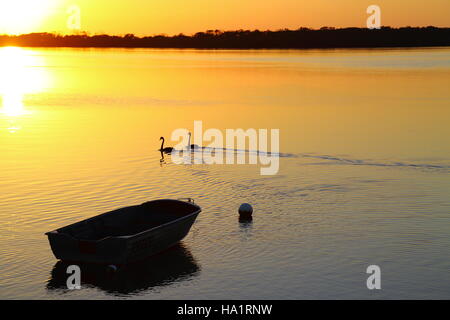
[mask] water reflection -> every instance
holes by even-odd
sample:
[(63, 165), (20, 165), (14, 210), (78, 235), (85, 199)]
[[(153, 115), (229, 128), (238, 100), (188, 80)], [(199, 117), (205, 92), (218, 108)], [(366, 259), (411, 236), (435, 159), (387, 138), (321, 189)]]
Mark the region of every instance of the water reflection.
[(241, 240), (244, 241), (250, 240), (251, 236), (252, 238), (253, 228), (253, 218), (251, 217), (247, 218), (239, 218), (239, 225), (241, 236)]
[(164, 156), (164, 154), (161, 150), (160, 154), (161, 153), (160, 164), (161, 168), (164, 164), (166, 164)]
[(43, 63), (42, 58), (30, 51), (21, 48), (13, 47), (0, 48), (0, 94), (2, 102), (2, 107), (1, 112), (9, 117), (17, 117), (28, 113), (24, 105), (24, 98), (26, 94), (36, 93), (42, 91), (49, 81)]
[[(113, 275), (107, 272), (105, 266), (86, 264), (81, 264), (82, 288), (87, 286), (93, 286), (109, 294), (116, 295), (131, 295), (157, 287), (166, 286), (176, 283), (188, 280), (199, 274), (200, 267), (188, 249), (181, 244), (150, 258), (142, 262), (125, 267)], [(70, 264), (62, 261), (58, 261), (51, 272), (51, 276), (47, 285), (47, 290), (67, 290), (66, 282), (68, 276), (66, 272), (67, 268)]]
[(21, 130), (22, 127), (21, 126), (19, 123), (20, 122), (15, 119), (17, 118), (11, 118), (6, 122), (6, 126), (5, 127), (9, 133), (13, 134)]

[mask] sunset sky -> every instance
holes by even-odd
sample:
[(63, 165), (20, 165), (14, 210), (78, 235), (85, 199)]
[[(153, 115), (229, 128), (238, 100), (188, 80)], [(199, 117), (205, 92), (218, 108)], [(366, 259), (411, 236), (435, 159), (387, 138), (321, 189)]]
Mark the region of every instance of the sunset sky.
[(366, 8), (374, 3), (382, 8), (382, 24), (392, 26), (424, 26), (431, 25), (445, 27), (450, 27), (450, 0), (377, 0), (373, 1), (359, 0), (207, 0), (128, 0), (124, 1), (110, 0), (0, 0), (0, 34), (8, 33), (13, 34), (36, 32), (50, 32), (73, 33), (66, 25), (69, 18), (68, 8), (72, 5), (77, 5), (81, 11), (81, 30), (91, 33), (101, 33), (118, 34), (133, 33), (139, 35), (193, 33), (210, 29), (230, 30), (235, 29), (262, 29), (297, 28), (301, 26), (316, 28), (323, 26), (346, 27), (350, 26), (365, 27), (367, 17)]

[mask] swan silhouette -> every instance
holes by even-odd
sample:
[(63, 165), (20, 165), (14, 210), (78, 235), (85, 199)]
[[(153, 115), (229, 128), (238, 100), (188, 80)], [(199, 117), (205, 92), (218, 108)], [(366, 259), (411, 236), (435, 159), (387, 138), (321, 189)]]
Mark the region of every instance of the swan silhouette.
[(175, 149), (172, 147), (168, 147), (164, 148), (164, 145), (165, 141), (164, 137), (160, 137), (160, 140), (162, 140), (161, 148), (158, 151), (165, 153), (170, 153)]
[(187, 149), (189, 149), (193, 150), (197, 148), (201, 148), (196, 144), (190, 144), (191, 138), (191, 132), (189, 132), (189, 137)]

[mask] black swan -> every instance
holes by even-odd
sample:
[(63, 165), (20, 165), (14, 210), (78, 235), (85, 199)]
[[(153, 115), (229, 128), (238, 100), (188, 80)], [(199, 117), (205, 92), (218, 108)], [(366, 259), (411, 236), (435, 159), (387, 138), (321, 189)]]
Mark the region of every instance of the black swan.
[(172, 147), (168, 147), (164, 148), (164, 145), (165, 141), (164, 137), (160, 137), (160, 140), (162, 140), (161, 148), (157, 151), (160, 151), (166, 153), (170, 153), (175, 149)]

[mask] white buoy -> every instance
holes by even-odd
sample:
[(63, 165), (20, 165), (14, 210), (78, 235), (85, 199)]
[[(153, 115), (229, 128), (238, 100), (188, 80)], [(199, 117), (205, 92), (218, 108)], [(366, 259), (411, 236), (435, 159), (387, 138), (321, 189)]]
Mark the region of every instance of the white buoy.
[(247, 203), (242, 203), (239, 208), (239, 212), (240, 218), (251, 218), (253, 213), (253, 209), (251, 205)]

